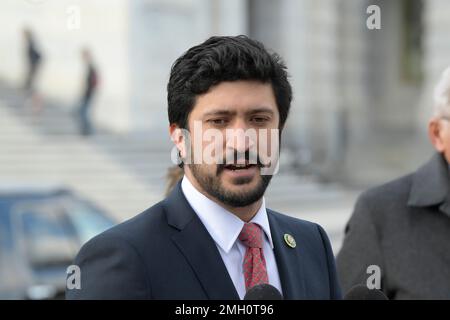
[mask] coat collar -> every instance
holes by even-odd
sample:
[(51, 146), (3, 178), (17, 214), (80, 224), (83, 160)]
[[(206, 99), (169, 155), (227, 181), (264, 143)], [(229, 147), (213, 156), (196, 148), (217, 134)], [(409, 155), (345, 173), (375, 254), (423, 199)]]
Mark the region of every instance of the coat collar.
[(436, 153), (431, 159), (414, 173), (413, 178), (412, 185), (408, 201), (408, 206), (424, 207), (437, 205), (441, 205), (440, 209), (450, 215), (450, 206), (448, 205), (449, 183), (448, 164), (444, 157), (440, 153)]

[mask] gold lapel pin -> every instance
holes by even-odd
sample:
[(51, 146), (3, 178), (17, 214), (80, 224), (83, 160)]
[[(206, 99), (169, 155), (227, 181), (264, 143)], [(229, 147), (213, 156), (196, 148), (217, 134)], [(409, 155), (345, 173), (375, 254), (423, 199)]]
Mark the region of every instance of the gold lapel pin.
[(289, 247), (294, 248), (296, 247), (296, 242), (293, 236), (289, 234), (284, 234), (284, 239), (286, 243)]

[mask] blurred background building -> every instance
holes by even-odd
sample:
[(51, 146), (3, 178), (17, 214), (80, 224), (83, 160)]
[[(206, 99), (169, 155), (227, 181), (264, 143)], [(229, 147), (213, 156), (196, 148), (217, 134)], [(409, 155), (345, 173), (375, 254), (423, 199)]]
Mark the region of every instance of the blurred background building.
[[(171, 166), (167, 116), (166, 87), (171, 65), (185, 50), (213, 35), (248, 35), (261, 41), (269, 48), (280, 53), (287, 63), (294, 91), (292, 110), (284, 135), (281, 171), (273, 180), (267, 195), (268, 207), (320, 223), (329, 233), (336, 253), (341, 244), (344, 227), (360, 191), (411, 171), (432, 155), (432, 150), (427, 141), (426, 126), (431, 110), (431, 89), (441, 71), (450, 64), (450, 21), (445, 14), (450, 11), (450, 1), (440, 0), (134, 0), (2, 0), (0, 18), (3, 27), (0, 31), (0, 181), (5, 184), (53, 183), (66, 186), (89, 197), (121, 221), (142, 211), (163, 197), (167, 167)], [(79, 102), (84, 72), (79, 50), (86, 47), (90, 48), (100, 75), (99, 88), (94, 102), (93, 115), (97, 133), (89, 138), (79, 136), (73, 113)], [(22, 30), (26, 26), (32, 29), (44, 57), (37, 84), (45, 106), (40, 114), (33, 114), (26, 106), (21, 88), (25, 74)], [(369, 30), (366, 25), (368, 6), (374, 4), (381, 8), (381, 29)]]

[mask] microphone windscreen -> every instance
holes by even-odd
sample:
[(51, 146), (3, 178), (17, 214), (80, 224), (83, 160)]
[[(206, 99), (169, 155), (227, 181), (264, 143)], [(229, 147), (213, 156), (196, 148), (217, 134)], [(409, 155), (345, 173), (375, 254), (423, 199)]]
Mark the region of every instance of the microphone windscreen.
[(344, 300), (388, 300), (387, 296), (381, 291), (376, 289), (370, 289), (363, 285), (357, 285), (353, 287), (347, 292), (347, 293), (344, 298)]
[(273, 286), (269, 284), (259, 284), (249, 289), (245, 295), (243, 300), (283, 300), (283, 298), (279, 290)]

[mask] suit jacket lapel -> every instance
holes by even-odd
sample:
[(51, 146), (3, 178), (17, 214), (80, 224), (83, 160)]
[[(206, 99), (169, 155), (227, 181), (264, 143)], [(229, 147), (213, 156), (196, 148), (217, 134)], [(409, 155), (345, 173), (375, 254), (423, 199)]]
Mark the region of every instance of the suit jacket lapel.
[(284, 299), (307, 299), (303, 274), (303, 265), (300, 248), (297, 246), (296, 248), (292, 248), (287, 245), (284, 240), (284, 234), (294, 235), (295, 233), (291, 230), (289, 226), (275, 216), (271, 210), (267, 209), (271, 232), (274, 245), (274, 252), (282, 286)]
[(178, 183), (164, 203), (169, 224), (180, 231), (173, 235), (172, 239), (183, 254), (194, 271), (206, 294), (209, 299), (226, 300), (240, 298), (229, 275), (214, 241), (204, 226), (187, 201), (181, 189), (181, 183)]

